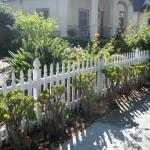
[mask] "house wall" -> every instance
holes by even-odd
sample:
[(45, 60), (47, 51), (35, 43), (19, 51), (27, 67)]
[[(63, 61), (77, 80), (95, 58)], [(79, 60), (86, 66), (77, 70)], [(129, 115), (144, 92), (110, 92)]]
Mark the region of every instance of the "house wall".
[(111, 22), (111, 14), (110, 16), (111, 12), (111, 8), (112, 10), (111, 6), (112, 8), (110, 1), (111, 0), (100, 0), (99, 4), (99, 8), (103, 11), (103, 25), (106, 26), (110, 26), (111, 24), (110, 20)]
[(148, 19), (143, 12), (134, 12), (133, 19), (133, 23), (138, 25), (138, 26), (142, 24), (148, 24)]
[(118, 17), (119, 10), (118, 8), (118, 4), (121, 3), (125, 6), (126, 14), (126, 23), (125, 23), (127, 27), (132, 21), (133, 19), (133, 7), (131, 1), (127, 0), (112, 0), (112, 4), (113, 2), (112, 7), (113, 5), (112, 14), (112, 20), (111, 22), (113, 26), (113, 35), (114, 35), (116, 34), (119, 22)]
[[(92, 4), (92, 0), (41, 0), (12, 0), (14, 1), (9, 1), (10, 6), (14, 9), (12, 10), (18, 10), (22, 9), (26, 14), (29, 14), (35, 12), (36, 8), (49, 8), (49, 16), (57, 19), (59, 24), (60, 24), (61, 35), (63, 36), (67, 36), (67, 32), (66, 31), (68, 26), (73, 26), (78, 27), (79, 23), (79, 9), (88, 9), (89, 11), (89, 25), (93, 24), (91, 22)], [(99, 8), (102, 12), (103, 10), (103, 27), (106, 28), (106, 32), (111, 32), (108, 34), (109, 33), (105, 33), (109, 36), (116, 34), (116, 29), (118, 26), (118, 5), (116, 5), (120, 2), (122, 2), (126, 5), (127, 17), (127, 25), (129, 22), (132, 18), (133, 9), (130, 1), (128, 0), (99, 0)]]
[(28, 14), (32, 13), (36, 11), (36, 8), (49, 8), (49, 16), (51, 17), (58, 18), (58, 10), (57, 12), (58, 8), (57, 9), (58, 5), (58, 0), (42, 0), (42, 3), (41, 0), (23, 0), (22, 2), (19, 0), (13, 0), (15, 1), (10, 1), (9, 4), (13, 9), (13, 10), (17, 11), (15, 10), (20, 10), (22, 9), (24, 13)]
[(79, 9), (88, 9), (89, 11), (89, 22), (91, 22), (91, 14), (90, 16), (91, 12), (91, 0), (71, 0), (69, 1), (68, 14), (68, 25), (71, 25), (78, 26), (79, 20)]
[[(63, 27), (67, 25), (63, 24), (67, 22), (66, 17), (64, 17), (64, 12), (66, 12), (62, 9), (66, 7), (62, 6), (66, 4), (61, 0), (41, 0), (43, 1), (39, 0), (12, 0), (14, 1), (9, 1), (9, 3), (8, 3), (12, 8), (14, 11), (23, 10), (23, 11), (26, 15), (31, 14), (35, 12), (37, 8), (48, 8), (49, 10), (49, 17), (53, 18), (57, 20), (59, 25), (60, 25), (61, 34), (62, 36), (66, 36), (66, 34), (64, 30), (65, 30), (65, 27)], [(63, 17), (63, 21), (62, 19)]]

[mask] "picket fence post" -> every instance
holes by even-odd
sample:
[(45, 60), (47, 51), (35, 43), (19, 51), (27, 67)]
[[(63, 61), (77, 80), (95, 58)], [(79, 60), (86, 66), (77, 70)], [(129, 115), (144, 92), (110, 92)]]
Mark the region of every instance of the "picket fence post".
[(140, 55), (139, 51), (140, 53), (138, 46), (135, 50), (135, 57), (137, 61), (136, 65), (137, 64), (140, 64)]
[[(40, 92), (41, 92), (41, 86), (40, 82), (41, 78), (41, 68), (40, 70), (41, 64), (38, 58), (36, 58), (33, 63), (33, 68), (34, 66), (33, 73), (33, 79), (34, 83), (33, 92), (33, 96), (34, 100), (37, 100)], [(35, 109), (36, 107), (37, 119), (38, 123), (40, 123), (41, 117), (41, 110), (40, 109), (36, 104)]]
[(103, 88), (104, 74), (100, 71), (102, 71), (103, 68), (104, 70), (104, 62), (105, 62), (104, 58), (99, 58), (98, 61), (97, 74), (97, 92), (96, 92), (98, 97), (101, 97), (103, 94)]

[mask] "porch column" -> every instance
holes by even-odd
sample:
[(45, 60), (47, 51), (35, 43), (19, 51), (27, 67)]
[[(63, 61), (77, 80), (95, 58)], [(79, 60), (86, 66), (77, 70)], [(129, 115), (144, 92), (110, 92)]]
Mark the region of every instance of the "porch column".
[(59, 0), (59, 17), (60, 29), (60, 33), (62, 37), (67, 37), (67, 30), (68, 26), (67, 28), (68, 24), (68, 0)]
[(117, 5), (117, 1), (115, 0), (113, 0), (113, 6), (112, 17), (113, 15), (112, 20), (112, 35), (116, 35), (117, 24), (118, 22), (117, 9), (118, 11)]
[(130, 25), (131, 24), (133, 20), (133, 15), (134, 17), (133, 13), (134, 13), (133, 7), (131, 2), (129, 2), (128, 7), (128, 25)]
[(91, 9), (91, 18), (90, 31), (90, 35), (91, 39), (94, 39), (94, 35), (97, 31), (98, 33), (98, 10), (99, 0), (91, 0), (91, 6), (92, 4)]

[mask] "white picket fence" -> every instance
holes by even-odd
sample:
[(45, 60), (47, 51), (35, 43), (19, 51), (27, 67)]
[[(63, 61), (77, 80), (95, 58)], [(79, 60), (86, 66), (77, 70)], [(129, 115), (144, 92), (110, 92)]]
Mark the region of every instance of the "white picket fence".
[[(105, 94), (106, 90), (104, 82), (105, 78), (104, 74), (101, 73), (101, 70), (106, 67), (112, 67), (116, 65), (120, 65), (122, 66), (136, 64), (140, 64), (148, 61), (149, 57), (149, 51), (140, 51), (136, 50), (135, 52), (131, 52), (122, 54), (122, 57), (118, 57), (115, 59), (109, 61), (109, 62), (99, 58), (100, 59), (90, 59), (84, 60), (81, 62), (75, 62), (73, 61), (68, 63), (67, 65), (63, 63), (61, 65), (57, 64), (56, 68), (56, 72), (54, 75), (54, 72), (53, 65), (47, 66), (45, 64), (44, 69), (43, 69), (38, 59), (34, 59), (33, 65), (34, 69), (32, 70), (28, 70), (28, 79), (26, 80), (24, 79), (24, 75), (23, 71), (20, 71), (20, 76), (19, 83), (16, 83), (16, 79), (15, 74), (13, 71), (11, 78), (11, 85), (8, 86), (6, 80), (6, 75), (4, 72), (2, 75), (2, 86), (0, 89), (0, 93), (3, 92), (3, 93), (18, 89), (20, 89), (25, 90), (27, 95), (33, 96), (33, 97), (36, 101), (38, 98), (39, 93), (43, 90), (49, 88), (51, 92), (51, 90), (52, 86), (61, 84), (65, 86), (66, 88), (66, 92), (64, 95), (64, 102), (69, 106), (73, 108), (75, 107), (77, 103), (80, 99), (78, 92), (73, 86), (72, 88), (72, 79), (75, 77), (80, 75), (81, 73), (94, 72), (96, 73), (96, 80), (94, 88), (98, 96), (101, 96)], [(40, 119), (42, 116), (40, 109), (36, 108), (37, 112), (38, 119)], [(4, 128), (0, 128), (0, 142), (4, 136), (2, 137), (1, 138), (2, 132), (5, 132)], [(48, 75), (48, 67), (50, 67), (50, 72)], [(44, 74), (42, 74), (42, 69), (44, 70)]]

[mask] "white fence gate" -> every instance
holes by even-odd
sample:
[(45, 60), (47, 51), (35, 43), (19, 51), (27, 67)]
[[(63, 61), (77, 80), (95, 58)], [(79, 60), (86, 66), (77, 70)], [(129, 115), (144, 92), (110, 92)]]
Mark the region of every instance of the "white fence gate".
[[(53, 65), (49, 66), (44, 65), (44, 69), (42, 68), (40, 63), (38, 59), (34, 59), (33, 65), (34, 69), (32, 70), (28, 70), (28, 79), (26, 80), (24, 79), (24, 75), (23, 71), (20, 71), (20, 76), (19, 83), (16, 83), (16, 79), (15, 74), (13, 71), (11, 78), (11, 85), (8, 86), (6, 80), (6, 75), (4, 72), (2, 75), (2, 86), (0, 89), (0, 93), (3, 92), (8, 92), (13, 90), (20, 89), (25, 90), (28, 95), (32, 96), (36, 101), (38, 98), (38, 96), (41, 91), (41, 90), (49, 88), (51, 90), (52, 85), (57, 85), (61, 84), (65, 86), (66, 88), (66, 93), (64, 96), (64, 102), (69, 106), (75, 108), (76, 104), (80, 99), (78, 92), (73, 86), (72, 88), (72, 80), (75, 76), (79, 76), (82, 73), (92, 72), (96, 72), (96, 76), (95, 91), (97, 95), (101, 95), (105, 94), (105, 90), (106, 90), (104, 82), (105, 78), (104, 74), (101, 73), (101, 70), (106, 67), (112, 67), (116, 65), (120, 65), (123, 66), (127, 65), (140, 64), (148, 61), (149, 57), (149, 51), (134, 51), (136, 52), (131, 52), (122, 54), (122, 57), (118, 57), (115, 59), (111, 60), (107, 62), (102, 59), (96, 59), (84, 60), (81, 62), (75, 62), (73, 61), (68, 63), (67, 65), (63, 63), (61, 65), (57, 64), (56, 68), (56, 72), (54, 75), (54, 72)], [(6, 133), (3, 127), (1, 127), (0, 130), (0, 141), (6, 137), (7, 135), (2, 134)], [(39, 109), (37, 107), (37, 115), (39, 120), (42, 116), (42, 115)], [(50, 67), (50, 72), (48, 75), (48, 67)], [(42, 74), (42, 69), (44, 70), (44, 74)], [(1, 141), (0, 144), (1, 146)]]

